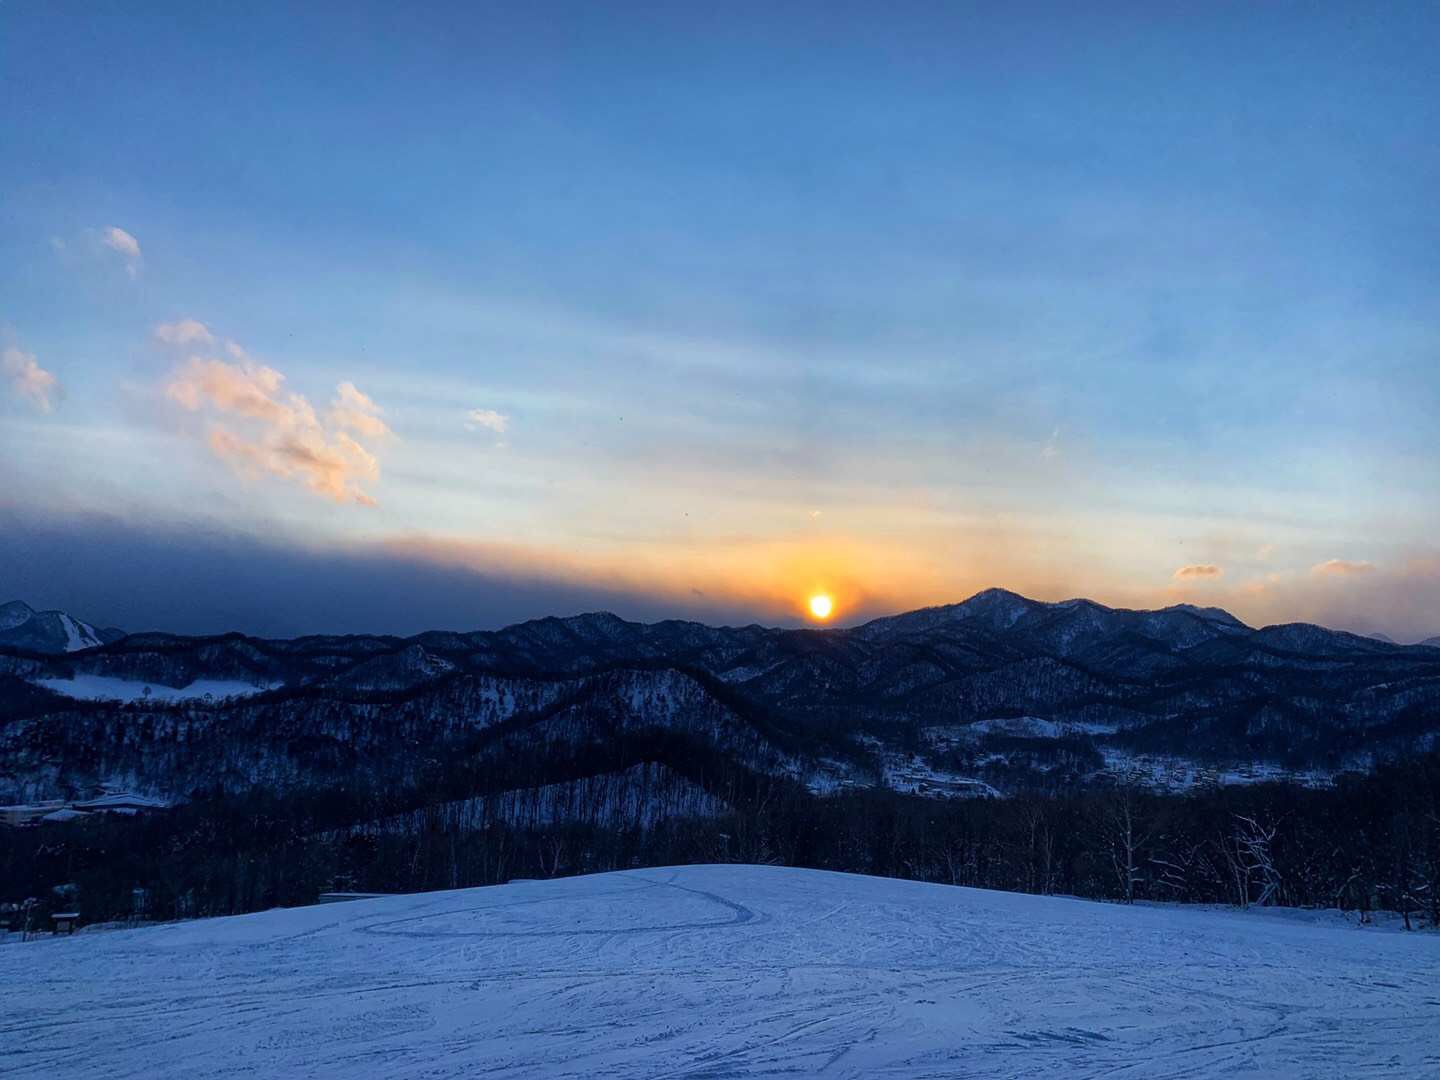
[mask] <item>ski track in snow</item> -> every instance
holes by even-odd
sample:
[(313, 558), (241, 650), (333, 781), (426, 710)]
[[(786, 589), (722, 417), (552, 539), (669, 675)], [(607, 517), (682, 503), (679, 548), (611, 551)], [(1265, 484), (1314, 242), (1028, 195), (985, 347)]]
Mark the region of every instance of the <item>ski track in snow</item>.
[(1397, 933), (1267, 915), (1159, 906), (1129, 907), (771, 867), (716, 866), (660, 869), (380, 899), (65, 938), (0, 948), (6, 1007), (0, 1018), (0, 1077), (478, 1077), (740, 1078), (778, 1076), (953, 1078), (1063, 1076), (1070, 1078), (1440, 1076), (1440, 935)]

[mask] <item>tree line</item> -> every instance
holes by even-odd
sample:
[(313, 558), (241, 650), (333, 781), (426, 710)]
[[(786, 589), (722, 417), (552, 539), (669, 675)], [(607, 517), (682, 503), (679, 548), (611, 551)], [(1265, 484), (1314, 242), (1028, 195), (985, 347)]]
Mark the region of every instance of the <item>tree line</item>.
[[(425, 762), (420, 781), (406, 787), (354, 783), (280, 793), (261, 787), (237, 794), (203, 789), (169, 813), (0, 831), (0, 901), (79, 909), (86, 921), (187, 918), (311, 903), (322, 891), (402, 892), (493, 884), (511, 880), (689, 863), (771, 863), (996, 889), (1112, 900), (1340, 908), (1367, 918), (1379, 908), (1399, 912), (1407, 927), (1440, 927), (1440, 754), (1427, 755), (1317, 790), (1276, 783), (1159, 795), (1131, 783), (1083, 793), (1020, 793), (1004, 799), (928, 799), (871, 788), (818, 797), (793, 779), (752, 773), (698, 742), (659, 731), (578, 747), (515, 746), (516, 757), (440, 755)], [(661, 812), (609, 814), (611, 805), (655, 805)], [(584, 805), (594, 812), (556, 816), (553, 807)], [(578, 785), (539, 793), (542, 785)]]

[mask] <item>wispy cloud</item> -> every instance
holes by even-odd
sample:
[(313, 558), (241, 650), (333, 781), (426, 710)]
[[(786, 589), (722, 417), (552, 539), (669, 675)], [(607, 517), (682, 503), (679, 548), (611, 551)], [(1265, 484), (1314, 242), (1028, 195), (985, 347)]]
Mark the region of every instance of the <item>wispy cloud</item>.
[(141, 249), (138, 240), (129, 232), (116, 226), (106, 226), (101, 231), (101, 242), (107, 247), (116, 252), (124, 259), (127, 274), (133, 279), (137, 277), (142, 257)]
[(508, 416), (492, 409), (477, 408), (469, 411), (466, 415), (466, 430), (486, 429), (502, 436), (508, 431), (510, 420)]
[(50, 413), (53, 408), (52, 396), (58, 396), (60, 389), (57, 377), (40, 366), (35, 355), (11, 346), (0, 351), (0, 370), (9, 379), (12, 392), (42, 413)]
[(1333, 575), (1344, 576), (1362, 574), (1372, 572), (1375, 568), (1373, 563), (1366, 561), (1356, 561), (1333, 558), (1312, 566), (1312, 573), (1323, 575)]
[(1059, 448), (1060, 428), (1056, 426), (1042, 447), (1040, 453), (1040, 457), (1045, 460), (1050, 460), (1056, 458), (1060, 452)]
[(171, 323), (157, 325), (154, 330), (155, 338), (165, 344), (183, 347), (200, 344), (212, 344), (215, 340), (214, 336), (206, 325), (194, 319), (186, 319)]
[(1221, 577), (1224, 571), (1221, 567), (1213, 564), (1193, 564), (1178, 568), (1174, 573), (1173, 577), (1177, 580), (1212, 579)]
[[(210, 414), (212, 420), (205, 439), (212, 453), (242, 471), (273, 474), (296, 482), (315, 493), (339, 502), (375, 505), (366, 487), (378, 479), (379, 467), (374, 451), (360, 440), (379, 441), (391, 433), (379, 416), (381, 409), (350, 382), (340, 383), (329, 409), (323, 418), (303, 395), (283, 392), (284, 375), (252, 359), (240, 345), (227, 340), (225, 350), (234, 362), (212, 356), (190, 355), (175, 371), (164, 389), (168, 397), (187, 411)], [(216, 340), (207, 327), (193, 319), (156, 328), (156, 337), (162, 341), (213, 344)]]
[(372, 399), (357, 389), (353, 383), (347, 381), (338, 384), (336, 397), (332, 403), (329, 415), (330, 422), (337, 428), (349, 430), (364, 438), (378, 441), (392, 434), (385, 422), (379, 418), (383, 411)]

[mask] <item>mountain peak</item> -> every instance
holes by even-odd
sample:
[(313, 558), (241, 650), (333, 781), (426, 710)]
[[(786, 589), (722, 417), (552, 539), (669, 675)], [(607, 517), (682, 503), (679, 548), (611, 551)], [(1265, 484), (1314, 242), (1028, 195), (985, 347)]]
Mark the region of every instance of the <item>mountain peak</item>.
[(36, 611), (23, 601), (14, 600), (0, 606), (0, 630), (8, 630), (23, 624), (36, 615)]
[(1025, 614), (1038, 606), (1049, 606), (1002, 588), (991, 588), (978, 593), (954, 607), (968, 617), (980, 616), (1001, 628), (1012, 625)]
[(98, 646), (124, 636), (122, 631), (111, 629), (100, 629), (59, 610), (37, 611), (24, 602), (16, 600), (0, 606), (0, 644), (43, 653), (64, 653)]
[(1242, 621), (1226, 610), (1218, 607), (1204, 607), (1188, 603), (1179, 603), (1163, 609), (1167, 611), (1182, 611), (1208, 620), (1221, 622), (1238, 627), (1247, 627)]

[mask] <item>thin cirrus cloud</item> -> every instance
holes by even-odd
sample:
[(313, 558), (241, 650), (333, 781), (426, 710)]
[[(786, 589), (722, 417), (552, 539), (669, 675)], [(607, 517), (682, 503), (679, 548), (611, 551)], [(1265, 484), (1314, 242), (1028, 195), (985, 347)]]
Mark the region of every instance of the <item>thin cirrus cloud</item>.
[(52, 398), (59, 395), (60, 389), (57, 377), (39, 365), (35, 355), (11, 346), (0, 351), (0, 370), (9, 381), (13, 393), (32, 407), (43, 413), (50, 413), (54, 407)]
[(1173, 577), (1177, 580), (1192, 580), (1215, 579), (1223, 576), (1223, 569), (1219, 566), (1212, 564), (1193, 564), (1178, 568), (1174, 573)]
[(125, 262), (126, 272), (131, 279), (137, 278), (142, 257), (139, 242), (132, 234), (116, 226), (107, 226), (101, 230), (101, 242), (107, 247), (119, 254)]
[(1356, 561), (1333, 558), (1312, 566), (1312, 573), (1329, 576), (1348, 576), (1369, 573), (1375, 569), (1374, 563), (1366, 561)]
[(244, 474), (269, 474), (295, 482), (313, 493), (337, 502), (373, 506), (376, 502), (366, 489), (379, 478), (379, 463), (372, 445), (391, 435), (377, 404), (350, 382), (341, 382), (327, 412), (320, 414), (303, 395), (283, 390), (284, 374), (253, 360), (239, 344), (226, 340), (222, 345), (229, 360), (203, 353), (219, 343), (207, 326), (192, 319), (156, 327), (155, 337), (166, 344), (208, 347), (191, 354), (175, 369), (165, 387), (166, 396), (186, 411), (208, 415), (210, 422), (205, 439), (212, 453)]
[(1056, 425), (1042, 447), (1040, 453), (1040, 457), (1045, 460), (1052, 460), (1060, 455), (1059, 442), (1061, 432), (1060, 428)]

